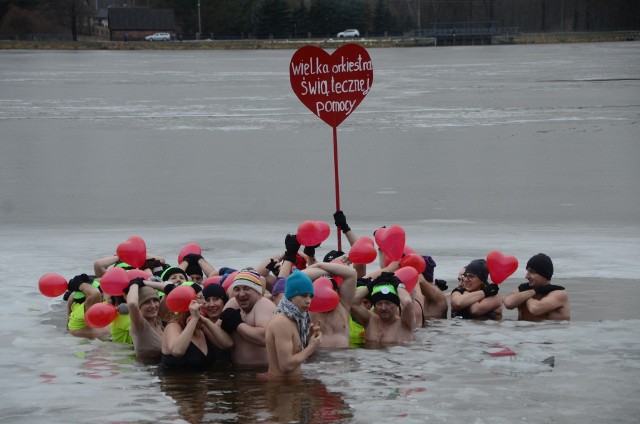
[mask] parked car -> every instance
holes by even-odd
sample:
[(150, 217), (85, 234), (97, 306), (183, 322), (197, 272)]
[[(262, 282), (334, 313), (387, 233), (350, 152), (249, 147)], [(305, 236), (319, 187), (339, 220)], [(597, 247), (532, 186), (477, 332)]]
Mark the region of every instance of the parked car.
[(155, 33), (151, 35), (145, 37), (145, 40), (150, 41), (170, 41), (172, 36), (168, 33), (164, 33), (158, 32), (160, 33)]
[(347, 29), (347, 30), (340, 32), (337, 35), (338, 38), (355, 37), (360, 37), (360, 34), (358, 30), (356, 29)]

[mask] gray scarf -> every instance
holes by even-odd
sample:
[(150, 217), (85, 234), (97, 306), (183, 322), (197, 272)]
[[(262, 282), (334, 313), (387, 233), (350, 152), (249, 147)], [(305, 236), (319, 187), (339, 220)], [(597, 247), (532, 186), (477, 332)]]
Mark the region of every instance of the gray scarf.
[(285, 297), (283, 297), (279, 303), (277, 308), (274, 313), (282, 313), (294, 320), (297, 324), (302, 346), (303, 349), (307, 347), (308, 341), (308, 334), (311, 323), (308, 312), (302, 313), (290, 300)]

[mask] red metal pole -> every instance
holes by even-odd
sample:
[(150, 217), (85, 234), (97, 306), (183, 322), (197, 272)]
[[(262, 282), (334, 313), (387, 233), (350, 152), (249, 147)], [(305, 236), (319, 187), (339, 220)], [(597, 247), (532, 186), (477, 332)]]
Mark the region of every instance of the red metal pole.
[[(333, 126), (333, 136), (334, 158), (334, 169), (335, 185), (336, 207), (336, 211), (340, 211), (340, 201), (339, 178), (339, 168), (338, 157), (337, 134), (337, 127)], [(342, 251), (341, 246), (341, 229), (337, 226), (337, 236), (338, 250)]]

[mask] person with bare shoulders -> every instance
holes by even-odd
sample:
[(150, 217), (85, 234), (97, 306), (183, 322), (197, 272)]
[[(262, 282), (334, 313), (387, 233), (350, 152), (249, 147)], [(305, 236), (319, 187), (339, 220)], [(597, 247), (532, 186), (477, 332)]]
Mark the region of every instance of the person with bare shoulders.
[[(365, 328), (365, 343), (396, 344), (405, 342), (413, 339), (413, 334), (416, 324), (414, 314), (414, 302), (402, 283), (392, 272), (382, 272), (376, 279), (372, 280), (365, 286), (358, 288), (354, 304), (351, 308), (351, 314), (354, 320)], [(370, 294), (370, 302), (374, 307), (373, 312), (368, 310), (361, 305), (361, 300)]]
[(137, 278), (130, 281), (125, 294), (131, 323), (130, 332), (133, 342), (137, 361), (147, 364), (154, 364), (159, 363), (161, 358), (162, 340), (164, 329), (159, 313), (160, 309), (160, 300), (158, 296), (156, 285), (163, 285), (160, 283), (147, 281), (149, 287), (142, 278)]
[(458, 287), (453, 290), (451, 296), (451, 306), (452, 318), (456, 317), (466, 319), (491, 319), (500, 320), (502, 317), (502, 298), (498, 293), (500, 288), (495, 284), (489, 283), (489, 273), (486, 260), (482, 259), (477, 259), (472, 261), (466, 266), (466, 270), (464, 276), (464, 287)]
[[(342, 256), (348, 263), (316, 263), (306, 268), (303, 272), (309, 276), (313, 281), (322, 276), (329, 276), (339, 297), (339, 302), (335, 308), (330, 311), (324, 312), (310, 312), (312, 322), (318, 324), (323, 335), (323, 348), (348, 348), (350, 339), (350, 329), (349, 325), (350, 309), (354, 301), (356, 290), (356, 270), (349, 266), (347, 256)], [(338, 285), (335, 279), (336, 277), (342, 279), (342, 283)]]
[(268, 361), (265, 345), (265, 328), (276, 307), (273, 302), (264, 296), (265, 279), (257, 273), (250, 269), (244, 269), (237, 273), (230, 287), (234, 297), (227, 302), (220, 317), (222, 329), (231, 335), (233, 340), (233, 346), (231, 350), (231, 357), (234, 365), (267, 365)]
[(184, 270), (190, 280), (198, 284), (202, 284), (205, 278), (218, 275), (218, 271), (200, 254), (192, 253), (184, 256), (182, 261), (179, 265), (180, 268)]
[(518, 307), (518, 319), (528, 321), (555, 320), (570, 320), (570, 307), (567, 293), (564, 287), (551, 284), (551, 280), (553, 273), (553, 262), (548, 256), (540, 252), (527, 261), (525, 278), (527, 282), (520, 285), (516, 291), (507, 296), (504, 300), (504, 306), (510, 310)]
[(217, 350), (222, 351), (231, 347), (233, 343), (231, 337), (217, 325), (208, 318), (200, 313), (205, 301), (196, 298), (190, 302), (188, 311), (174, 315), (170, 322), (166, 325), (162, 338), (162, 349), (161, 364), (164, 369), (187, 369), (204, 370), (214, 364), (218, 358)]
[(88, 325), (86, 319), (87, 313), (91, 306), (95, 304), (103, 301), (102, 293), (99, 288), (99, 283), (86, 274), (81, 274), (73, 277), (68, 283), (68, 291), (69, 295), (67, 305), (67, 314), (68, 318), (67, 325), (67, 330), (69, 334), (78, 337), (82, 337), (90, 339), (108, 339), (111, 335), (108, 327), (100, 328), (93, 328)]
[(315, 352), (322, 342), (322, 334), (317, 326), (311, 324), (308, 311), (314, 292), (312, 281), (307, 275), (299, 271), (294, 271), (286, 280), (284, 296), (266, 328), (266, 343), (268, 358), (268, 376), (280, 378), (285, 377), (301, 377), (301, 364), (305, 361)]

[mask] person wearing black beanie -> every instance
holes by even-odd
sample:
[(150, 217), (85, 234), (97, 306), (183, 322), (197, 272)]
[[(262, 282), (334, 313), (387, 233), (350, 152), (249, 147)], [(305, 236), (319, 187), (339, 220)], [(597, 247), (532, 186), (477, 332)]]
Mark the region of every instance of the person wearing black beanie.
[(452, 291), (450, 300), (451, 304), (451, 313), (452, 317), (467, 319), (491, 319), (500, 320), (502, 317), (502, 298), (499, 293), (499, 289), (498, 285), (489, 282), (489, 273), (487, 261), (484, 259), (476, 259), (467, 264), (463, 276), (463, 287), (457, 287)]
[(529, 321), (554, 320), (570, 320), (570, 307), (567, 293), (564, 287), (550, 283), (554, 270), (552, 260), (546, 254), (538, 253), (527, 261), (525, 278), (527, 282), (519, 285), (516, 291), (505, 297), (504, 302), (505, 307), (510, 310), (518, 308), (518, 319)]

